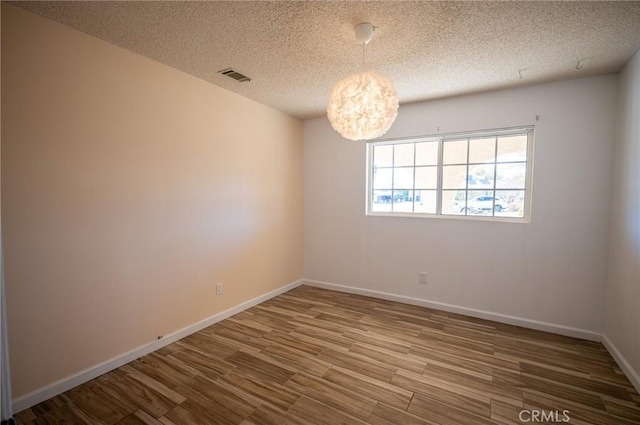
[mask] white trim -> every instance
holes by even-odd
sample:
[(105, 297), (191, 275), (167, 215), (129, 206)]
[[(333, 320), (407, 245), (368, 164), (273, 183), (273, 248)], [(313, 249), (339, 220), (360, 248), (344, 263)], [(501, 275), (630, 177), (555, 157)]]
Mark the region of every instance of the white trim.
[(628, 362), (612, 341), (607, 336), (603, 334), (602, 337), (602, 343), (612, 356), (618, 365), (623, 371), (637, 391), (640, 393), (640, 376), (633, 368)]
[(140, 347), (70, 376), (13, 401), (13, 408), (15, 412), (19, 412), (57, 395), (128, 363), (220, 321), (297, 287), (303, 284), (304, 280), (298, 280), (221, 312), (186, 327)]
[(596, 332), (524, 318), (497, 313), (433, 301), (407, 296), (331, 283), (305, 279), (304, 284), (311, 286), (372, 297), (414, 305), (426, 307), (469, 316), (532, 329), (598, 342), (602, 341), (602, 335)]

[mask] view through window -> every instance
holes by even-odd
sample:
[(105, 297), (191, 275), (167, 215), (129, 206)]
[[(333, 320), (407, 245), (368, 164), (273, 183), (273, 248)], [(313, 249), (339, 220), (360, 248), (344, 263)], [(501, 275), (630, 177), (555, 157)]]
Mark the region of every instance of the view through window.
[(490, 131), (390, 141), (372, 142), (368, 144), (368, 200), (367, 213), (373, 215), (432, 215), (486, 217), (501, 219), (525, 219), (529, 217), (533, 138), (533, 127)]

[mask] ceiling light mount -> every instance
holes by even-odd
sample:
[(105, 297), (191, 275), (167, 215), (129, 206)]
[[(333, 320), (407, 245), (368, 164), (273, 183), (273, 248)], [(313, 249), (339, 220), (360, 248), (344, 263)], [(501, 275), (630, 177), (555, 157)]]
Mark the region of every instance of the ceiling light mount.
[(375, 28), (371, 23), (359, 23), (354, 29), (355, 37), (359, 44), (368, 44), (372, 39), (374, 34)]

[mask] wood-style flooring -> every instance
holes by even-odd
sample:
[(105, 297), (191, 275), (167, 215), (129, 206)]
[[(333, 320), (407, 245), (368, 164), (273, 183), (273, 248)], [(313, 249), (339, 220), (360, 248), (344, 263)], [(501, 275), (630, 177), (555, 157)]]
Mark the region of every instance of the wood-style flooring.
[(239, 425), (392, 425), (437, 425), (553, 423), (613, 425), (640, 424), (640, 396), (601, 344), (389, 301), (301, 286), (194, 334), (16, 415), (21, 424), (56, 424), (187, 425), (210, 424)]

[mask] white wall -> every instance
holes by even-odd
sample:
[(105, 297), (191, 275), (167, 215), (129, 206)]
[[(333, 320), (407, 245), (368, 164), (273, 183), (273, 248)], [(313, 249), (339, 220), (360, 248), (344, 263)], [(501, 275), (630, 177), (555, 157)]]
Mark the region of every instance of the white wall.
[[(304, 278), (481, 310), (595, 332), (602, 332), (606, 273), (617, 76), (609, 75), (400, 106), (398, 120), (385, 137), (425, 135), (535, 124), (535, 140), (532, 219), (530, 224), (520, 224), (436, 218), (365, 217), (365, 143), (344, 140), (333, 131), (325, 118), (304, 121)], [(428, 271), (429, 285), (423, 286), (417, 283), (418, 271)]]
[(640, 51), (625, 66), (619, 77), (618, 96), (618, 123), (614, 162), (614, 172), (612, 214), (610, 230), (610, 252), (608, 274), (605, 333), (634, 371), (636, 384), (640, 383)]

